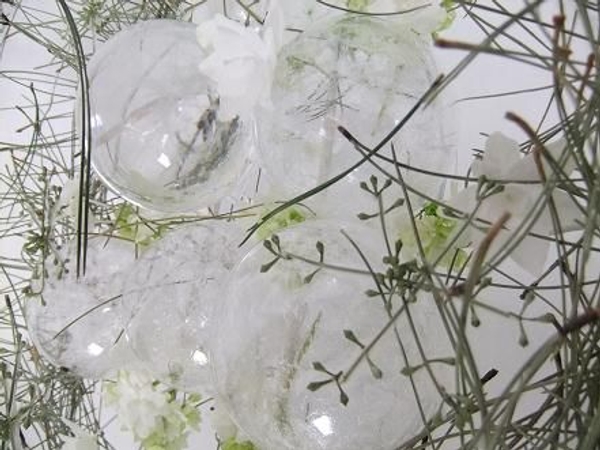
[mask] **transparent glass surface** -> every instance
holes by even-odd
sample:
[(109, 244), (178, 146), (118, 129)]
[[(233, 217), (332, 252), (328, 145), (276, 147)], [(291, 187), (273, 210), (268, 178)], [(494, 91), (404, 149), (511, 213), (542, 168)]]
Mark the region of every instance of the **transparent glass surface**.
[(153, 245), (138, 261), (126, 285), (126, 302), (132, 306), (135, 315), (127, 330), (127, 339), (142, 366), (158, 379), (173, 386), (190, 391), (205, 392), (211, 388), (211, 369), (208, 340), (214, 326), (214, 307), (224, 300), (223, 292), (229, 272), (237, 260), (237, 245), (241, 239), (238, 228), (232, 223), (214, 221), (208, 224), (190, 226), (174, 230)]
[[(370, 230), (337, 222), (313, 221), (282, 231), (279, 235), (280, 254), (291, 255), (279, 259), (262, 244), (257, 245), (244, 258), (232, 274), (225, 307), (220, 309), (213, 359), (219, 398), (243, 432), (262, 450), (281, 449), (391, 450), (423, 426), (417, 400), (417, 395), (425, 418), (430, 418), (439, 407), (441, 399), (427, 371), (418, 369), (411, 377), (402, 374), (403, 368), (416, 366), (423, 361), (407, 314), (401, 313), (393, 327), (389, 328), (361, 359), (362, 346), (369, 345), (390, 320), (390, 315), (405, 307), (397, 296), (387, 308), (379, 297), (368, 296), (365, 291), (377, 288), (359, 253), (339, 230), (343, 228), (356, 243), (376, 271), (381, 270), (381, 258), (385, 249)], [(433, 299), (427, 296), (420, 297), (409, 305), (412, 321), (426, 357), (446, 356), (443, 330)], [(447, 381), (448, 370), (442, 365), (431, 365), (440, 380)], [(319, 268), (320, 254), (316, 242), (322, 242), (323, 263), (331, 266)]]
[[(401, 121), (439, 74), (430, 53), (430, 36), (418, 36), (409, 28), (396, 23), (363, 16), (344, 16), (319, 22), (282, 48), (278, 58), (273, 89), (273, 109), (264, 112), (259, 123), (263, 164), (272, 177), (278, 179), (282, 189), (291, 194), (310, 188), (346, 169), (362, 157), (338, 130), (338, 126), (343, 126), (370, 149), (380, 141)], [(392, 141), (400, 162), (435, 171), (445, 169), (455, 161), (454, 150), (449, 142), (449, 132), (444, 119), (445, 109), (435, 102), (417, 113)], [(413, 172), (405, 172), (406, 181), (428, 194), (438, 196), (441, 184), (439, 178), (426, 177)], [(390, 144), (379, 153), (391, 158)], [(386, 165), (395, 174), (391, 164)]]
[(106, 184), (130, 202), (151, 209), (168, 212), (183, 212), (213, 205), (231, 193), (247, 164), (247, 157), (255, 145), (255, 127), (251, 118), (242, 123), (238, 116), (223, 118), (219, 109), (219, 95), (208, 80), (199, 73), (198, 65), (206, 55), (196, 41), (195, 28), (192, 24), (167, 20), (154, 20), (136, 24), (116, 34), (95, 53), (88, 66), (90, 83), (91, 121), (93, 145), (92, 158), (93, 167)]
[(61, 261), (55, 257), (48, 258), (43, 269), (46, 273), (46, 279), (35, 283), (35, 288), (40, 294), (26, 301), (26, 315), (29, 334), (38, 350), (50, 361), (57, 366), (64, 367), (85, 378), (98, 379), (123, 367), (131, 357), (130, 350), (122, 338), (125, 325), (129, 319), (130, 311), (124, 304), (122, 296), (124, 281), (134, 261), (135, 252), (132, 245), (115, 239), (92, 239), (89, 243), (85, 276), (77, 278), (73, 251)]

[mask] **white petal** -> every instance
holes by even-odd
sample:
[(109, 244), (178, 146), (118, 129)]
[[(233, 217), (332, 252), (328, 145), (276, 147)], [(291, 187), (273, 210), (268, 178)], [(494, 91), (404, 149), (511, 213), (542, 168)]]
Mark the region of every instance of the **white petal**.
[[(525, 236), (515, 248), (511, 252), (508, 257), (522, 268), (532, 275), (539, 275), (543, 270), (550, 246), (550, 242), (529, 236)], [(509, 242), (514, 230), (501, 230), (492, 243), (488, 251), (488, 260), (499, 252), (506, 249), (508, 245), (514, 245)], [(473, 240), (472, 247), (476, 249), (486, 235), (489, 228), (479, 229), (471, 227), (470, 234)], [(513, 221), (513, 228), (520, 223)]]
[[(551, 157), (558, 163), (563, 158), (563, 154), (566, 150), (568, 144), (565, 138), (561, 138), (551, 143), (546, 144), (546, 148)], [(562, 164), (562, 169), (565, 175), (570, 176), (576, 168), (575, 160), (571, 156)], [(544, 160), (544, 166), (548, 175), (552, 170), (549, 164)]]
[(218, 13), (214, 18), (199, 25), (196, 30), (197, 39), (199, 43), (205, 50), (217, 52), (224, 58), (230, 58), (256, 54), (260, 52), (263, 45), (259, 35), (251, 29), (245, 27), (241, 24), (235, 21), (229, 19)]
[[(528, 181), (538, 181), (542, 179), (533, 154), (531, 153), (515, 164), (511, 167), (508, 173), (508, 177), (512, 180), (519, 181), (523, 180)], [(567, 144), (564, 139), (560, 139), (552, 143), (546, 145), (546, 149), (554, 161), (557, 163), (562, 159), (562, 155), (565, 150)], [(562, 164), (562, 170), (567, 176), (571, 175), (575, 168), (574, 158), (570, 158)], [(552, 166), (548, 161), (546, 157), (542, 157), (542, 164), (545, 175), (548, 179), (552, 174), (554, 170)]]
[(581, 223), (585, 223), (585, 217), (582, 211), (567, 193), (560, 191), (553, 192), (553, 199), (560, 218), (561, 228), (565, 231), (572, 231), (581, 229)]
[(65, 450), (98, 450), (98, 445), (96, 437), (92, 435), (75, 423), (67, 419), (62, 419), (63, 423), (65, 423), (74, 435), (74, 437), (70, 436), (61, 436), (64, 442), (62, 449)]
[[(550, 241), (544, 240), (529, 236), (526, 236), (510, 254), (510, 258), (515, 262), (523, 269), (535, 276), (541, 274), (545, 264), (550, 246)], [(498, 243), (499, 249), (502, 246), (507, 245), (507, 240), (510, 235), (509, 231), (504, 233), (506, 236), (501, 236)]]
[(266, 33), (271, 33), (275, 52), (276, 52), (280, 49), (284, 42), (284, 32), (286, 28), (285, 16), (281, 0), (270, 0), (268, 8), (268, 14), (265, 20), (264, 27), (263, 26), (264, 33), (263, 37), (266, 41)]
[(447, 201), (448, 206), (450, 206), (463, 213), (467, 215), (475, 208), (477, 202), (476, 198), (477, 192), (477, 186), (471, 186), (467, 188), (460, 191)]
[[(475, 219), (486, 222), (491, 223), (499, 217), (502, 213), (506, 212), (510, 213), (513, 219), (521, 217), (526, 214), (532, 203), (538, 195), (539, 189), (536, 192), (532, 186), (506, 185), (504, 190), (493, 195), (488, 196), (483, 200), (476, 213)], [(467, 215), (471, 213), (477, 205), (477, 186), (472, 186), (461, 191), (447, 202), (449, 206), (453, 207)]]
[[(552, 198), (557, 211), (561, 229), (565, 232), (573, 231), (582, 229), (581, 224), (585, 222), (585, 217), (582, 211), (568, 194), (562, 191), (557, 191), (552, 194)], [(555, 230), (553, 225), (550, 207), (547, 205), (534, 227), (533, 231), (539, 234), (546, 235), (554, 235)]]
[(220, 115), (225, 119), (230, 119), (236, 116), (244, 117), (251, 114), (254, 108), (259, 104), (269, 105), (271, 87), (276, 58), (276, 48), (274, 32), (271, 28), (266, 28), (263, 39), (256, 31), (245, 27), (239, 23), (228, 19), (219, 14), (213, 19), (197, 27), (198, 41), (209, 53), (205, 59), (199, 63), (199, 70), (216, 84), (216, 89), (221, 101)]
[[(577, 230), (581, 229), (581, 225), (585, 220), (584, 214), (571, 197), (567, 193), (557, 190), (551, 195), (558, 214), (561, 228), (565, 232)], [(552, 220), (550, 205), (546, 202), (544, 209), (539, 215), (531, 230), (534, 233), (545, 236), (549, 236), (554, 234), (554, 226)], [(523, 218), (528, 212), (533, 210), (538, 200), (538, 196), (544, 195), (541, 187), (536, 187), (532, 192), (527, 201), (523, 203), (524, 210), (518, 215)]]
[(518, 143), (502, 134), (497, 132), (490, 135), (487, 140), (485, 146), (485, 152), (481, 161), (473, 165), (473, 171), (476, 176), (484, 175), (491, 179), (506, 179), (507, 176), (510, 177), (510, 167), (520, 161), (520, 156)]

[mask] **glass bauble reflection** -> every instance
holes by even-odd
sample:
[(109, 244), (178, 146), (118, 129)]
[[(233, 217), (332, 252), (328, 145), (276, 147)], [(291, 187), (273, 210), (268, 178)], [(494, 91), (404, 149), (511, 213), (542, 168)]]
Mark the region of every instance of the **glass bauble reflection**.
[(143, 367), (156, 378), (175, 387), (190, 391), (205, 392), (211, 385), (208, 339), (213, 325), (213, 312), (215, 305), (224, 300), (222, 293), (227, 275), (237, 260), (237, 245), (241, 239), (238, 229), (233, 223), (215, 222), (184, 227), (171, 232), (148, 249), (140, 259), (128, 280), (126, 301), (134, 307), (135, 315), (127, 330), (127, 339)]
[[(233, 272), (225, 308), (220, 309), (213, 359), (218, 394), (238, 426), (262, 450), (391, 450), (423, 426), (410, 378), (402, 373), (403, 369), (417, 366), (423, 362), (406, 313), (401, 313), (395, 323), (368, 352), (368, 358), (360, 358), (362, 347), (372, 342), (404, 303), (397, 297), (386, 307), (380, 297), (366, 295), (368, 289), (377, 289), (361, 256), (339, 229), (344, 229), (376, 271), (380, 271), (385, 247), (378, 242), (372, 230), (328, 221), (313, 221), (283, 231), (266, 246), (258, 245), (247, 254)], [(427, 358), (445, 357), (444, 334), (433, 299), (425, 295), (407, 306)], [(417, 370), (411, 375), (425, 416), (429, 420), (440, 405), (441, 398), (426, 370)], [(444, 386), (448, 373), (445, 366), (432, 364), (432, 371)], [(331, 377), (337, 373), (339, 385)], [(321, 253), (325, 266), (320, 268)]]
[(165, 20), (156, 20), (139, 23), (121, 31), (100, 47), (89, 63), (92, 137), (93, 141), (92, 162), (95, 169), (106, 184), (132, 203), (148, 208), (168, 212), (180, 212), (211, 206), (230, 193), (245, 168), (248, 154), (254, 148), (255, 132), (252, 118), (224, 117), (219, 108), (219, 96), (209, 80), (199, 72), (198, 65), (206, 55), (196, 41), (195, 28), (192, 24)]
[[(319, 22), (281, 49), (275, 73), (272, 110), (265, 113), (259, 122), (261, 149), (265, 167), (292, 194), (313, 187), (337, 174), (359, 160), (361, 156), (337, 129), (341, 124), (368, 147), (373, 147), (395, 127), (431, 85), (438, 74), (429, 49), (429, 42), (406, 27), (399, 27), (396, 23), (363, 16), (346, 16)], [(453, 161), (453, 153), (447, 141), (449, 132), (445, 128), (443, 109), (435, 102), (416, 114), (392, 141), (400, 162), (435, 171), (444, 171)], [(439, 179), (406, 172), (405, 179), (427, 194), (437, 196), (440, 188)], [(389, 143), (380, 153), (391, 157)], [(386, 164), (391, 173), (396, 175), (392, 164)]]
[(124, 280), (135, 259), (134, 245), (114, 238), (108, 239), (94, 238), (89, 241), (85, 276), (77, 278), (73, 251), (61, 261), (49, 256), (43, 268), (45, 275), (43, 282), (35, 283), (41, 290), (40, 295), (28, 299), (26, 306), (26, 315), (29, 334), (39, 352), (55, 365), (64, 367), (85, 378), (99, 379), (106, 375), (124, 367), (130, 359), (129, 349), (122, 337), (124, 329), (131, 313), (122, 300)]

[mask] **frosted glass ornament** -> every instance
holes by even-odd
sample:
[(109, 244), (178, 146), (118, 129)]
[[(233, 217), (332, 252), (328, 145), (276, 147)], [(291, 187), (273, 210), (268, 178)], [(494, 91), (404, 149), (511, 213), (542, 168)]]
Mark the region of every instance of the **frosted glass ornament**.
[(29, 335), (39, 352), (55, 365), (67, 368), (84, 378), (99, 379), (124, 367), (131, 359), (130, 350), (122, 337), (125, 325), (129, 319), (130, 313), (122, 298), (124, 280), (135, 259), (135, 250), (132, 244), (116, 239), (106, 239), (94, 238), (89, 241), (85, 276), (76, 277), (74, 250), (70, 252), (62, 262), (55, 261), (53, 257), (48, 258), (44, 267), (46, 276), (43, 282), (35, 282), (40, 288), (41, 294), (26, 300), (26, 316)]
[[(345, 16), (319, 22), (284, 47), (278, 57), (272, 95), (273, 109), (263, 112), (259, 125), (263, 165), (292, 194), (311, 188), (348, 168), (361, 159), (360, 155), (337, 129), (341, 124), (364, 144), (372, 148), (394, 128), (430, 86), (438, 74), (430, 50), (429, 39), (413, 33), (409, 27), (400, 27), (394, 22), (363, 16)], [(419, 111), (393, 140), (399, 161), (434, 171), (445, 171), (454, 161), (454, 151), (449, 144), (443, 108), (436, 102)], [(406, 181), (430, 195), (439, 196), (441, 184), (439, 178), (428, 177), (412, 172), (405, 172)], [(380, 153), (392, 157), (388, 144)], [(392, 164), (383, 164), (395, 175)]]
[(142, 366), (154, 377), (177, 388), (197, 392), (204, 392), (211, 387), (209, 348), (207, 342), (213, 325), (214, 307), (224, 299), (222, 293), (227, 275), (237, 260), (237, 245), (242, 238), (235, 224), (215, 221), (210, 223), (184, 227), (173, 231), (156, 243), (140, 258), (127, 283), (126, 301), (134, 307), (135, 315), (127, 330), (127, 339)]
[(238, 179), (245, 169), (248, 155), (256, 145), (253, 118), (223, 117), (219, 108), (219, 96), (211, 82), (199, 72), (198, 65), (207, 56), (196, 41), (195, 28), (192, 24), (166, 20), (155, 20), (136, 24), (118, 33), (101, 46), (89, 62), (93, 167), (107, 185), (130, 202), (151, 209), (167, 212), (183, 212), (213, 205), (235, 188)]
[[(260, 449), (329, 450), (392, 450), (423, 426), (409, 377), (400, 372), (407, 367), (397, 339), (401, 339), (409, 367), (418, 366), (422, 361), (406, 315), (402, 313), (395, 324), (352, 370), (362, 351), (361, 346), (369, 344), (390, 320), (381, 298), (367, 296), (365, 292), (376, 287), (359, 254), (339, 230), (344, 229), (358, 245), (375, 270), (381, 270), (381, 257), (386, 249), (370, 229), (327, 221), (313, 221), (280, 232), (278, 244), (271, 240), (271, 246), (284, 256), (278, 259), (261, 244), (250, 251), (232, 273), (226, 306), (220, 309), (213, 359), (218, 394), (236, 424)], [(408, 306), (424, 352), (428, 358), (447, 357), (443, 331), (433, 299), (426, 295)], [(439, 406), (441, 399), (426, 370), (416, 370), (413, 377), (426, 418), (431, 418)], [(446, 366), (432, 364), (432, 370), (444, 386), (450, 370)], [(324, 264), (350, 269), (317, 268), (321, 257), (316, 242), (322, 242)], [(338, 375), (339, 386), (332, 380), (316, 389), (314, 384), (333, 379), (325, 370)], [(404, 305), (397, 297), (391, 304), (392, 314)], [(310, 265), (297, 257), (314, 261)]]

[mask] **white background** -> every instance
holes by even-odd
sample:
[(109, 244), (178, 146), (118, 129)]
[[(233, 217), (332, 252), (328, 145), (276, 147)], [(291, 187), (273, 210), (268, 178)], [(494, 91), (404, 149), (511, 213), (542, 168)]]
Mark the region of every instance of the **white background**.
[[(462, 102), (455, 107), (459, 165), (464, 170), (471, 158), (473, 147), (482, 148), (486, 139), (478, 133), (490, 133), (494, 131), (502, 131), (518, 140), (524, 139), (522, 133), (513, 125), (505, 120), (504, 116), (507, 111), (514, 111), (534, 123), (540, 116), (546, 104), (540, 101), (546, 95), (527, 94), (522, 96), (512, 96), (486, 101)], [(534, 330), (529, 336), (533, 343), (523, 350), (517, 343), (517, 327), (514, 323), (483, 317), (484, 321), (482, 328), (473, 332), (480, 367), (483, 373), (492, 366), (500, 370), (500, 374), (490, 385), (489, 389), (497, 392), (511, 377), (514, 372), (531, 353), (546, 332), (540, 329)], [(457, 98), (482, 95), (550, 84), (552, 81), (548, 72), (541, 72), (516, 64), (510, 64), (499, 58), (483, 58), (473, 64), (452, 87), (452, 94)], [(0, 144), (26, 141), (27, 137), (14, 132), (23, 124), (23, 117), (12, 108), (21, 102), (20, 93), (0, 75)], [(35, 67), (38, 61), (45, 61), (47, 56), (40, 48), (24, 39), (11, 39), (5, 51), (0, 67), (2, 71), (25, 67)], [(482, 35), (480, 31), (459, 18), (450, 35), (471, 42), (478, 42)], [(465, 53), (461, 51), (435, 49), (441, 72), (448, 72)], [(203, 425), (204, 437), (194, 437), (191, 448), (206, 449), (214, 448), (206, 418), (210, 412), (205, 412)], [(517, 293), (492, 296), (488, 299), (494, 306), (511, 308)], [(0, 257), (17, 256), (20, 244), (0, 239)], [(135, 448), (126, 437), (120, 436), (113, 443), (120, 449)], [(514, 0), (502, 2), (506, 7), (522, 6), (523, 2)], [(7, 154), (1, 151), (0, 160), (2, 171), (8, 161)], [(550, 5), (544, 14), (549, 23), (554, 12)]]

